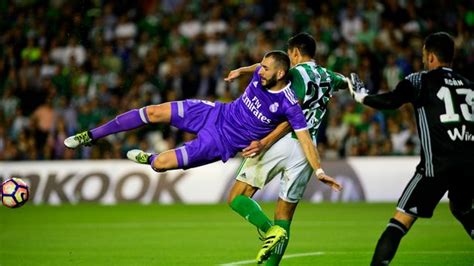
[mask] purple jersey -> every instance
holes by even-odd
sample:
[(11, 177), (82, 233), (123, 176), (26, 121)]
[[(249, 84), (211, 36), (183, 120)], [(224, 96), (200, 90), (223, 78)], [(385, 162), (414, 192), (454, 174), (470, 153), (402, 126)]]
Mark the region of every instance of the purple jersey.
[(288, 120), (295, 131), (306, 129), (307, 125), (301, 108), (289, 84), (281, 90), (276, 92), (267, 90), (262, 87), (257, 68), (250, 83), (241, 97), (230, 103), (224, 103), (218, 102), (214, 103), (200, 100), (189, 100), (172, 102), (171, 106), (172, 110), (171, 125), (183, 130), (197, 134), (197, 138), (188, 142), (182, 147), (176, 149), (178, 166), (185, 169), (202, 165), (219, 160), (225, 161), (234, 156), (253, 141), (261, 139), (270, 133), (281, 122)]
[(295, 131), (302, 130), (307, 128), (306, 120), (296, 97), (289, 84), (279, 91), (270, 91), (262, 87), (260, 76), (258, 74), (259, 66), (254, 73), (251, 81), (244, 92), (239, 98), (232, 102), (224, 105), (221, 114), (221, 126), (217, 128), (225, 144), (226, 151), (234, 154), (249, 145), (251, 141), (261, 139), (271, 132), (279, 124), (287, 119)]

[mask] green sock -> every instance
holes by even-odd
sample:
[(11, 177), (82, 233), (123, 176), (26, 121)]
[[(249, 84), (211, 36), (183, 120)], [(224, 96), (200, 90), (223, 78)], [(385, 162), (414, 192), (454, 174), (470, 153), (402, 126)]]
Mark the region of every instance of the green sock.
[(291, 221), (289, 220), (275, 220), (275, 225), (279, 225), (287, 231), (287, 239), (282, 241), (275, 247), (266, 263), (266, 265), (270, 266), (279, 265), (280, 262), (282, 258), (288, 244), (290, 235), (290, 227)]
[(230, 204), (231, 208), (263, 232), (267, 232), (269, 228), (273, 225), (270, 219), (266, 216), (257, 202), (252, 199), (244, 195), (240, 195), (233, 199), (233, 200)]

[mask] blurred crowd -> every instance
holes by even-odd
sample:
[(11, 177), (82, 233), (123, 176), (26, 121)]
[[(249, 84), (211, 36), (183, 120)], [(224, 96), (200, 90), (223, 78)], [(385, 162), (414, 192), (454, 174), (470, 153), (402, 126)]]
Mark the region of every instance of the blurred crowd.
[[(222, 80), (231, 69), (259, 62), (266, 51), (274, 49), (285, 49), (287, 39), (296, 33), (304, 31), (313, 35), (317, 41), (317, 63), (345, 75), (353, 71), (359, 74), (372, 94), (393, 90), (398, 81), (410, 73), (422, 69), (421, 50), (424, 37), (434, 31), (447, 31), (455, 37), (457, 52), (454, 68), (472, 80), (474, 71), (474, 1), (440, 0), (354, 0), (318, 1), (228, 0), (220, 1), (202, 0), (75, 1), (55, 0), (0, 0), (0, 160), (105, 159), (123, 158), (126, 151), (134, 147), (158, 152), (180, 144), (193, 136), (162, 125), (152, 125), (126, 133), (121, 133), (99, 141), (91, 148), (67, 150), (62, 143), (67, 136), (96, 126), (127, 110), (174, 100), (197, 98), (228, 102), (238, 97), (249, 80), (244, 78), (229, 84)], [(328, 114), (320, 129), (318, 146), (322, 156), (328, 159), (350, 156), (411, 155), (418, 153), (419, 145), (412, 108), (408, 104), (395, 111), (378, 111), (355, 104), (346, 91), (335, 93), (329, 105)]]

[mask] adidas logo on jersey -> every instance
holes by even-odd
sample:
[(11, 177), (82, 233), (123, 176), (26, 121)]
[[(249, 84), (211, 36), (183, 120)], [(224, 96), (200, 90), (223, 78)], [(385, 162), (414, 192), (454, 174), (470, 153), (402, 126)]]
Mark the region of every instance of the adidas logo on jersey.
[(409, 209), (409, 211), (415, 214), (417, 214), (418, 210), (417, 212), (417, 207), (413, 207)]

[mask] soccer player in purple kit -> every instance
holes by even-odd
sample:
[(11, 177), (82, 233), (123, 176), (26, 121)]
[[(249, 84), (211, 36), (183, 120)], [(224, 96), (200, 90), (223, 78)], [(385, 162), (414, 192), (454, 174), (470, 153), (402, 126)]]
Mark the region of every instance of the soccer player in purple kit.
[[(265, 55), (259, 68), (255, 71), (252, 79), (242, 96), (230, 103), (211, 102), (199, 100), (190, 100), (170, 102), (131, 110), (96, 128), (76, 134), (67, 138), (63, 143), (69, 148), (75, 148), (81, 145), (88, 145), (93, 141), (115, 133), (131, 130), (150, 123), (168, 123), (182, 130), (197, 134), (197, 138), (184, 144), (184, 146), (157, 154), (152, 154), (137, 150), (128, 151), (127, 157), (135, 162), (151, 165), (155, 171), (161, 172), (173, 169), (186, 169), (199, 166), (220, 160), (225, 161), (234, 156), (254, 140), (258, 140), (264, 137), (274, 130), (282, 122), (288, 120), (302, 142), (304, 150), (316, 171), (320, 167), (319, 156), (311, 141), (307, 129), (306, 122), (300, 107), (287, 79), (287, 74), (290, 64), (288, 56), (283, 51), (271, 51)], [(326, 176), (321, 180), (337, 190), (341, 186), (332, 178)]]
[[(264, 57), (243, 94), (236, 100), (227, 104), (219, 102), (211, 102), (199, 100), (185, 100), (147, 106), (140, 109), (131, 110), (96, 128), (76, 134), (67, 138), (63, 143), (69, 148), (75, 148), (81, 145), (89, 145), (93, 141), (115, 133), (131, 130), (150, 123), (168, 123), (182, 130), (197, 134), (196, 139), (186, 142), (183, 146), (157, 154), (153, 154), (138, 150), (131, 150), (126, 154), (129, 159), (142, 164), (150, 164), (155, 171), (162, 172), (173, 169), (186, 169), (199, 166), (220, 160), (226, 161), (248, 146), (253, 141), (259, 140), (279, 129), (284, 121), (288, 121), (295, 132), (306, 157), (315, 171), (323, 174), (318, 175), (318, 179), (338, 192), (342, 187), (336, 180), (325, 174), (321, 168), (319, 155), (311, 139), (303, 112), (293, 92), (287, 79), (290, 63), (288, 55), (282, 51), (269, 51)], [(286, 238), (286, 230), (275, 224), (267, 231), (267, 235), (273, 235), (272, 240), (267, 244), (269, 253), (281, 241)]]
[[(318, 175), (318, 179), (338, 192), (342, 187), (336, 180), (324, 173), (321, 168), (319, 155), (311, 139), (303, 113), (287, 79), (290, 64), (290, 60), (287, 54), (281, 51), (272, 51), (267, 53), (254, 73), (252, 79), (243, 94), (236, 100), (228, 104), (198, 100), (189, 100), (164, 103), (131, 110), (96, 128), (79, 133), (66, 139), (63, 143), (70, 148), (75, 148), (81, 145), (88, 145), (93, 141), (112, 134), (133, 129), (151, 123), (168, 123), (182, 130), (197, 134), (196, 139), (186, 142), (183, 146), (157, 154), (153, 154), (138, 150), (132, 150), (127, 153), (127, 157), (131, 160), (142, 164), (150, 164), (155, 171), (162, 172), (173, 169), (186, 169), (199, 166), (220, 160), (226, 161), (250, 145), (250, 143), (278, 131), (284, 124), (287, 119), (296, 134), (306, 157), (315, 171), (323, 173)], [(274, 225), (266, 232), (273, 237), (266, 237), (267, 252), (271, 252), (275, 246), (286, 238), (286, 230), (278, 225)]]
[[(290, 63), (288, 55), (282, 51), (272, 51), (267, 53), (254, 73), (252, 78), (245, 91), (237, 100), (227, 104), (219, 102), (211, 102), (199, 100), (185, 100), (147, 106), (140, 109), (131, 110), (96, 128), (79, 133), (66, 139), (63, 143), (69, 148), (75, 148), (81, 145), (88, 145), (93, 141), (115, 133), (131, 130), (150, 123), (168, 123), (182, 130), (196, 134), (196, 139), (186, 142), (183, 146), (157, 154), (153, 154), (138, 150), (131, 150), (126, 154), (129, 159), (142, 164), (150, 164), (155, 171), (162, 172), (173, 169), (186, 169), (199, 166), (220, 160), (226, 161), (250, 145), (250, 143), (278, 131), (284, 121), (288, 121), (295, 132), (306, 157), (315, 171), (324, 173), (318, 175), (318, 179), (338, 192), (342, 187), (336, 180), (325, 174), (321, 168), (319, 155), (311, 139), (302, 110), (293, 92), (287, 79)], [(266, 236), (271, 235), (270, 240), (267, 244), (269, 253), (280, 242), (286, 238), (286, 230), (275, 224), (267, 232)]]
[[(234, 156), (253, 141), (261, 139), (272, 132), (281, 122), (288, 120), (300, 141), (305, 154), (315, 171), (321, 171), (319, 155), (311, 140), (307, 127), (305, 118), (287, 79), (290, 63), (288, 56), (282, 51), (270, 51), (264, 56), (260, 66), (254, 73), (251, 81), (242, 96), (230, 103), (212, 102), (197, 100), (185, 100), (147, 106), (140, 109), (131, 110), (96, 128), (76, 134), (67, 138), (63, 143), (69, 148), (75, 148), (81, 145), (89, 145), (93, 141), (115, 133), (131, 130), (150, 123), (168, 123), (182, 130), (197, 134), (197, 138), (186, 143), (181, 147), (156, 154), (147, 153), (140, 150), (131, 150), (126, 154), (129, 159), (142, 164), (150, 164), (155, 171), (162, 172), (173, 169), (186, 169), (199, 166), (220, 160), (225, 161)], [(341, 185), (333, 178), (324, 174), (319, 176), (319, 180), (327, 184), (337, 191), (341, 189)]]

